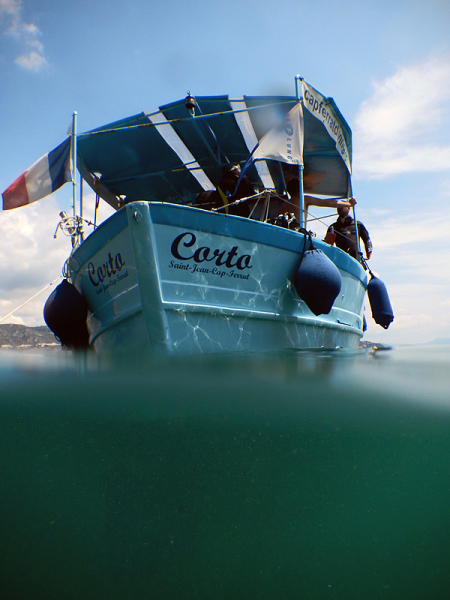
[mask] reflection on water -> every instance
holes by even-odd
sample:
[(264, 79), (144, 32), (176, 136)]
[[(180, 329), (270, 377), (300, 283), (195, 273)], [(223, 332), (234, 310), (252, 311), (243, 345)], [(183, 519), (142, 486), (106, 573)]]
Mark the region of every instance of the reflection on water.
[(162, 358), (118, 357), (105, 361), (68, 355), (1, 353), (0, 382), (0, 506), (0, 586), (4, 598), (226, 598), (444, 598), (449, 594), (450, 476), (450, 347), (396, 348), (390, 351), (320, 351)]

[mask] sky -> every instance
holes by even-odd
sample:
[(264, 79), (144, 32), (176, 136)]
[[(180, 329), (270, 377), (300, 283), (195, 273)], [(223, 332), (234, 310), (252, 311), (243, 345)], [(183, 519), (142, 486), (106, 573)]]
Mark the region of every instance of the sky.
[[(29, 166), (64, 140), (76, 110), (79, 133), (184, 98), (188, 90), (195, 95), (236, 95), (281, 94), (294, 95), (297, 73), (322, 93), (333, 98), (353, 131), (353, 192), (357, 199), (357, 217), (368, 228), (374, 247), (370, 267), (386, 285), (396, 319), (387, 331), (374, 323), (366, 301), (367, 332), (364, 339), (388, 345), (421, 344), (450, 336), (450, 0), (325, 0), (313, 3), (302, 0), (230, 0), (226, 3), (201, 0), (189, 3), (176, 0), (79, 0), (71, 2), (56, 0), (0, 0), (0, 192), (4, 191)], [(71, 251), (70, 239), (60, 231), (54, 236), (62, 209), (72, 215), (72, 188), (69, 183), (54, 194), (26, 207), (0, 213), (0, 323), (43, 324), (42, 308)], [(85, 217), (93, 220), (93, 195), (85, 192)], [(111, 209), (102, 202), (99, 220), (111, 215)], [(316, 234), (323, 237), (324, 225), (317, 223)]]

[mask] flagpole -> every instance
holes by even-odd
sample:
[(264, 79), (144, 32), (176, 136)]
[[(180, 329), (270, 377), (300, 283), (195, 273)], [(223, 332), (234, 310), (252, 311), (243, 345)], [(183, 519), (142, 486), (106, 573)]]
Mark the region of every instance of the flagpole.
[[(303, 178), (304, 170), (303, 159), (302, 155), (302, 164), (299, 164), (299, 210), (300, 224), (301, 228), (305, 228), (306, 224), (305, 211)], [(301, 108), (302, 120), (303, 118), (303, 95), (299, 93), (299, 89), (298, 82), (304, 81), (298, 74), (295, 78), (296, 94), (298, 100), (301, 104)], [(301, 128), (301, 135), (304, 136), (303, 125)], [(303, 149), (303, 139), (300, 147)]]
[(73, 194), (73, 216), (76, 217), (76, 162), (77, 148), (76, 131), (76, 127), (77, 113), (75, 110), (73, 114), (72, 129), (72, 172)]
[(303, 165), (299, 165), (299, 187), (300, 195), (299, 193), (300, 219), (300, 224), (301, 228), (305, 228), (306, 223), (305, 220), (305, 211), (303, 183), (303, 173), (304, 169)]
[(295, 78), (295, 82), (296, 96), (298, 100), (299, 98), (298, 81), (300, 81), (303, 79), (300, 77), (301, 76), (297, 74)]
[(84, 241), (83, 218), (83, 183), (82, 168), (80, 168), (80, 237), (81, 241)]

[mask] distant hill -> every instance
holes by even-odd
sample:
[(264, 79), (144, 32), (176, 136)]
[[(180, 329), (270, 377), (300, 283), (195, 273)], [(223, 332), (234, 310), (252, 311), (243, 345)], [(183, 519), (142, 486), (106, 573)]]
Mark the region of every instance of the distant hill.
[(450, 338), (438, 338), (428, 343), (428, 345), (450, 345)]
[(49, 328), (45, 326), (33, 327), (28, 327), (23, 325), (13, 324), (0, 324), (0, 348), (5, 349), (26, 350), (32, 348), (43, 348), (47, 350), (60, 350), (61, 346)]
[(359, 348), (371, 348), (386, 349), (390, 349), (390, 347), (380, 343), (376, 343), (369, 341), (364, 340), (360, 340), (358, 347)]

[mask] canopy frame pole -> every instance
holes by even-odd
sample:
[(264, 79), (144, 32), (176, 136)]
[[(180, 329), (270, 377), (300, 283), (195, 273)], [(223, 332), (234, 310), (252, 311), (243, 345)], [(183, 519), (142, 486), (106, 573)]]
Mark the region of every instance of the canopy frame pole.
[(217, 143), (217, 157), (214, 150), (211, 146), (206, 139), (204, 135), (201, 131), (197, 122), (195, 116), (193, 116), (193, 120), (196, 130), (212, 157), (217, 163), (220, 167), (222, 165), (220, 157), (223, 153), (219, 145)]
[[(358, 223), (356, 217), (355, 205), (353, 205), (352, 209), (355, 228), (355, 235), (356, 239), (357, 253), (356, 260), (361, 263), (362, 256), (360, 244), (360, 240), (358, 228)], [(349, 173), (348, 188), (348, 200), (352, 195), (352, 191), (351, 176)]]
[[(197, 121), (197, 116), (199, 116), (195, 114), (195, 107), (192, 113), (193, 122), (197, 132), (206, 146), (208, 150), (219, 166), (222, 166), (221, 155), (225, 158), (228, 164), (230, 162), (223, 152), (214, 133), (214, 132), (207, 122), (205, 121), (206, 125), (208, 128), (216, 143), (217, 151), (217, 157), (215, 154), (214, 150), (200, 129), (199, 125)], [(197, 102), (195, 100), (195, 105), (199, 111), (201, 116), (204, 116)]]

